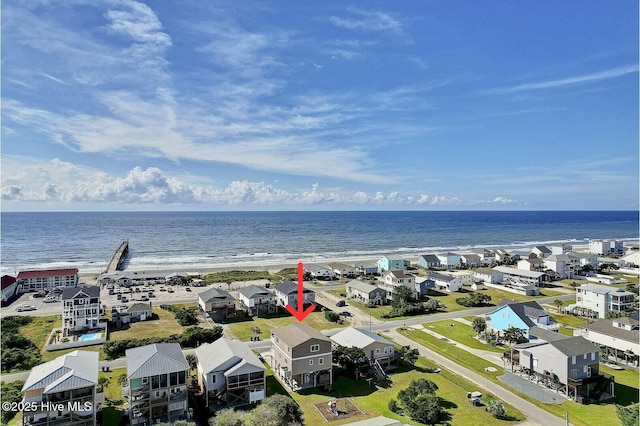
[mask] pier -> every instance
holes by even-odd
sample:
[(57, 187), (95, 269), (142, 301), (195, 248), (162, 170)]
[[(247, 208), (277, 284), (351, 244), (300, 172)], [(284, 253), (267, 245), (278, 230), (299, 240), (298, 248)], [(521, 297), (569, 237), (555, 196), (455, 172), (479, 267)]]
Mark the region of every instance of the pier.
[(123, 241), (115, 252), (110, 261), (106, 270), (106, 273), (112, 273), (118, 270), (126, 257), (128, 253), (128, 240)]

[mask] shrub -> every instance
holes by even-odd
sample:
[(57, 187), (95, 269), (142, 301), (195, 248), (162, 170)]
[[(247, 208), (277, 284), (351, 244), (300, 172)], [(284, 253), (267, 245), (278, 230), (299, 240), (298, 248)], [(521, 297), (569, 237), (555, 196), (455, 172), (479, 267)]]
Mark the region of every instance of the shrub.
[(325, 319), (330, 322), (337, 322), (341, 319), (340, 318), (339, 314), (333, 311), (329, 310), (325, 311)]
[[(17, 403), (21, 401), (23, 396), (21, 391), (24, 381), (16, 381), (9, 383), (2, 383), (0, 390), (0, 398), (3, 402), (7, 402), (11, 403), (13, 402)], [(17, 414), (17, 412), (3, 409), (0, 413), (0, 424), (5, 425)]]
[(388, 404), (388, 408), (391, 412), (396, 413), (397, 413), (400, 411), (400, 407), (398, 405), (396, 400), (395, 399), (391, 399)]

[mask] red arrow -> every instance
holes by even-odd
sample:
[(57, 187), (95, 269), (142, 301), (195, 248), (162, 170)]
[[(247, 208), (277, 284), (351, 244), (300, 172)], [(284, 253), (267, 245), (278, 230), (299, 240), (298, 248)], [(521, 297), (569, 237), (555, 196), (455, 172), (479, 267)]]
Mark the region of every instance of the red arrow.
[(304, 272), (303, 263), (299, 262), (298, 265), (298, 303), (297, 310), (288, 304), (284, 307), (299, 321), (302, 321), (306, 317), (312, 312), (313, 312), (316, 306), (312, 303), (306, 310), (303, 310), (304, 306), (304, 291), (303, 282)]

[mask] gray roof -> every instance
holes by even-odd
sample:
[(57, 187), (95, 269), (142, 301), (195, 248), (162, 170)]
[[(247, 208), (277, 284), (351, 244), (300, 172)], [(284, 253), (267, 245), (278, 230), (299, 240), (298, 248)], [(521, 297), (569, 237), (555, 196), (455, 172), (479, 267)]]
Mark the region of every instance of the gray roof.
[(272, 330), (272, 334), (278, 337), (290, 347), (295, 347), (313, 338), (329, 342), (331, 340), (319, 331), (305, 324), (297, 323), (293, 323), (287, 326), (276, 328)]
[[(544, 314), (548, 315), (544, 309), (535, 301), (514, 302), (507, 300), (501, 300), (498, 305), (497, 309), (491, 312), (491, 314), (501, 309), (505, 306), (507, 306), (522, 320), (530, 327), (536, 326), (535, 325), (531, 318), (537, 318)], [(554, 323), (556, 322), (553, 318), (549, 316), (550, 322)]]
[(66, 300), (78, 298), (100, 298), (100, 288), (97, 286), (83, 286), (81, 287), (73, 287), (65, 288), (62, 293), (62, 300)]
[(428, 263), (438, 263), (439, 265), (440, 261), (439, 259), (436, 255), (432, 254), (428, 254), (426, 255), (421, 255), (420, 258), (422, 258)]
[(246, 343), (225, 338), (220, 338), (214, 342), (203, 344), (194, 350), (194, 352), (205, 374), (215, 371), (225, 370), (225, 374), (239, 374), (241, 370), (248, 370), (253, 371), (260, 370), (265, 371), (264, 365)]
[(206, 303), (220, 301), (231, 301), (236, 300), (231, 294), (224, 290), (216, 288), (212, 288), (199, 294), (199, 298)]
[(549, 249), (549, 248), (545, 246), (544, 246), (541, 245), (533, 247), (542, 253), (544, 253), (549, 254), (553, 252)]
[(601, 334), (636, 343), (640, 342), (640, 330), (637, 329), (633, 330), (629, 330), (617, 327), (612, 324), (615, 322), (620, 322), (621, 318), (617, 319), (600, 319), (590, 324), (584, 324), (581, 328)]
[(51, 393), (91, 386), (96, 385), (98, 380), (99, 356), (98, 352), (76, 350), (43, 364), (38, 365), (32, 368), (22, 390), (24, 392), (28, 390), (39, 389), (44, 389), (42, 393)]
[(413, 276), (405, 273), (405, 271), (401, 270), (394, 269), (385, 272), (385, 275), (390, 274), (394, 276), (396, 278), (409, 278)]
[(491, 268), (486, 267), (484, 268), (478, 268), (473, 272), (484, 275), (491, 275), (500, 271), (495, 271), (495, 270)]
[(372, 332), (366, 330), (358, 329), (352, 327), (348, 327), (338, 333), (330, 337), (332, 341), (339, 345), (347, 348), (352, 347), (364, 348), (375, 342), (376, 342), (388, 345), (393, 345), (393, 343), (382, 337)]
[(178, 343), (158, 343), (126, 350), (127, 378), (131, 379), (188, 370), (189, 366)]
[(437, 273), (432, 272), (427, 274), (427, 278), (435, 281), (435, 280), (439, 281), (450, 282), (457, 278), (457, 277), (454, 276)]
[(588, 291), (593, 293), (602, 294), (617, 293), (615, 294), (621, 296), (630, 295), (634, 295), (634, 293), (629, 292), (621, 288), (613, 287), (597, 284), (583, 284), (578, 288), (584, 291)]
[(244, 296), (249, 299), (252, 299), (258, 297), (265, 297), (274, 296), (272, 292), (267, 289), (266, 288), (254, 285), (250, 285), (250, 286), (239, 289), (238, 293)]
[(549, 344), (557, 349), (568, 357), (581, 355), (594, 352), (598, 350), (598, 348), (594, 346), (594, 344), (581, 336), (576, 336), (549, 342)]
[(133, 303), (130, 307), (126, 308), (128, 313), (139, 312), (151, 311), (152, 309), (151, 305), (147, 303), (137, 302), (138, 303)]
[(553, 331), (541, 328), (542, 327), (534, 326), (529, 329), (529, 335), (537, 337), (539, 339), (549, 342), (564, 339), (571, 338), (568, 336), (566, 336), (558, 332)]
[[(286, 281), (285, 281), (281, 284), (275, 287), (274, 291), (275, 290), (282, 293), (287, 295), (298, 291), (298, 284), (299, 283), (288, 280)], [(309, 293), (312, 291), (311, 290), (304, 288), (304, 293)]]
[(385, 291), (385, 290), (378, 287), (374, 284), (366, 282), (359, 280), (352, 280), (346, 284), (346, 288), (350, 287), (362, 292), (368, 293), (368, 294), (375, 290), (380, 290)]
[(328, 266), (334, 269), (354, 269), (354, 266), (339, 262), (330, 262), (329, 264), (328, 262)]
[(378, 416), (378, 417), (366, 419), (346, 424), (343, 426), (402, 426), (402, 422), (382, 416)]
[(526, 277), (533, 278), (537, 279), (547, 274), (540, 272), (524, 270), (503, 266), (498, 266), (492, 269), (496, 271), (504, 273), (513, 275)]

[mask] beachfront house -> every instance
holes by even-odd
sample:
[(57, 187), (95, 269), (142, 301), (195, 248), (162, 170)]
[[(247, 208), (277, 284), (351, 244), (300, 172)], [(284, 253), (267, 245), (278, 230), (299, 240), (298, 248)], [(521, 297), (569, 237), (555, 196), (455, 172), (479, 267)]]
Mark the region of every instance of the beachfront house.
[(426, 254), (418, 256), (418, 265), (425, 269), (436, 269), (440, 268), (440, 259), (434, 254)]
[(559, 325), (536, 301), (516, 302), (502, 300), (496, 309), (490, 312), (485, 315), (486, 329), (489, 332), (503, 335), (506, 330), (512, 327), (523, 330), (524, 337), (528, 339), (531, 328), (536, 326), (546, 330), (555, 331), (559, 331)]
[(197, 361), (197, 377), (200, 388), (205, 396), (205, 404), (213, 410), (218, 403), (227, 406), (239, 406), (258, 402), (265, 398), (266, 390), (266, 369), (257, 356), (246, 343), (221, 337), (216, 342), (203, 344), (194, 350)]
[(331, 280), (333, 277), (333, 272), (332, 268), (326, 265), (314, 264), (304, 264), (304, 271), (310, 275), (312, 279), (317, 280)]
[(591, 318), (605, 318), (608, 312), (622, 313), (632, 311), (635, 299), (635, 294), (620, 288), (597, 284), (584, 284), (576, 288), (576, 302), (562, 309), (564, 312)]
[(355, 267), (353, 266), (338, 262), (332, 262), (328, 264), (332, 271), (332, 276), (339, 278), (355, 278), (357, 272)]
[(534, 257), (528, 257), (518, 260), (516, 267), (517, 269), (524, 270), (542, 272), (545, 268), (545, 264), (543, 259), (538, 257), (532, 256)]
[(620, 240), (590, 240), (589, 245), (588, 252), (594, 254), (602, 256), (607, 256), (610, 254), (624, 254), (624, 242)]
[[(614, 396), (614, 380), (612, 376), (600, 373), (599, 368), (599, 349), (590, 342), (582, 337), (569, 337), (557, 333), (553, 333), (558, 339), (549, 341), (538, 339), (525, 343), (514, 345), (513, 364), (530, 379), (543, 384), (550, 388), (562, 393), (567, 397), (580, 402), (587, 400), (597, 401), (602, 397), (609, 397)], [(502, 354), (505, 359), (511, 359), (511, 351)]]
[[(276, 299), (277, 306), (284, 308), (288, 305), (295, 309), (298, 309), (298, 283), (287, 280), (274, 288), (274, 292)], [(315, 292), (307, 288), (303, 288), (303, 306), (305, 310), (310, 304), (315, 303)]]
[(500, 272), (492, 268), (479, 268), (474, 271), (474, 279), (480, 281), (487, 283), (492, 284), (498, 283), (503, 281), (503, 274)]
[(95, 329), (106, 329), (106, 323), (100, 323), (101, 310), (100, 297), (100, 288), (97, 286), (83, 286), (77, 287), (65, 288), (62, 293), (62, 326), (63, 336), (68, 336), (79, 331)]
[(126, 380), (122, 386), (122, 394), (127, 399), (129, 407), (126, 411), (131, 425), (152, 425), (160, 422), (169, 423), (188, 418), (187, 382), (189, 367), (179, 343), (158, 343), (133, 348), (126, 350)]
[(450, 252), (440, 253), (436, 255), (440, 261), (441, 266), (446, 269), (450, 270), (461, 267), (461, 260), (460, 255)]
[(363, 350), (366, 357), (370, 364), (382, 379), (386, 376), (385, 372), (389, 369), (397, 366), (396, 361), (395, 345), (391, 342), (375, 333), (364, 329), (359, 329), (352, 327), (348, 327), (330, 337), (334, 345), (338, 345), (346, 348), (355, 347)]
[(466, 253), (460, 255), (460, 259), (462, 266), (466, 267), (467, 268), (476, 268), (482, 265), (482, 261), (480, 255), (475, 253)]
[(418, 297), (415, 287), (415, 276), (406, 273), (402, 270), (391, 270), (383, 273), (381, 278), (379, 281), (378, 286), (386, 291), (388, 300), (393, 300), (393, 295), (399, 286), (404, 286), (410, 289), (416, 298)]
[(198, 304), (202, 312), (206, 313), (215, 321), (222, 321), (227, 318), (235, 315), (235, 309), (236, 299), (228, 292), (224, 290), (216, 288), (212, 288), (199, 294), (198, 299)]
[(387, 292), (382, 288), (378, 287), (374, 284), (360, 280), (352, 280), (345, 285), (346, 293), (348, 298), (353, 299), (366, 305), (382, 305), (386, 304), (387, 298)]
[[(536, 257), (541, 259), (551, 255), (554, 254), (551, 249), (546, 246), (542, 245), (538, 245), (540, 246), (536, 246), (532, 249), (531, 253), (535, 255)], [(563, 254), (561, 253), (555, 253), (558, 254)]]
[(462, 283), (459, 277), (454, 276), (442, 273), (431, 272), (427, 274), (426, 278), (433, 281), (435, 285), (435, 290), (437, 291), (450, 293), (459, 291), (462, 287)]
[(386, 271), (394, 270), (403, 270), (407, 269), (410, 265), (409, 261), (404, 259), (385, 256), (379, 259), (377, 263), (378, 267), (378, 271), (380, 274)]
[(319, 331), (305, 324), (299, 323), (294, 323), (284, 327), (276, 328), (271, 330), (271, 367), (276, 377), (292, 391), (310, 388), (321, 387), (329, 388), (332, 384), (332, 347), (331, 340)]
[(372, 276), (378, 274), (378, 266), (377, 264), (369, 263), (365, 263), (363, 264), (358, 264), (354, 265), (356, 270), (357, 274), (364, 276)]
[[(32, 368), (22, 388), (24, 407), (30, 409), (21, 411), (23, 416), (22, 425), (72, 425), (93, 426), (97, 422), (96, 413), (104, 400), (104, 393), (97, 388), (99, 363), (99, 352), (77, 350), (58, 357), (51, 361), (36, 366)], [(49, 404), (55, 404), (56, 409), (49, 408)]]
[(239, 289), (238, 293), (239, 309), (245, 312), (249, 316), (257, 316), (259, 317), (274, 313), (276, 312), (276, 296), (266, 288), (254, 285), (250, 285), (250, 286)]
[(3, 275), (1, 278), (1, 288), (2, 294), (1, 299), (3, 304), (7, 303), (11, 299), (16, 295), (18, 286), (16, 278), (8, 275)]
[(604, 354), (606, 359), (613, 362), (627, 364), (636, 368), (639, 366), (640, 346), (639, 347), (640, 338), (639, 323), (637, 318), (627, 317), (609, 319), (603, 318), (591, 323), (584, 324), (574, 331), (574, 335), (583, 337), (599, 347)]
[(65, 268), (63, 269), (31, 270), (19, 272), (17, 277), (18, 289), (20, 293), (45, 290), (50, 291), (56, 288), (75, 287), (78, 285), (78, 268)]

